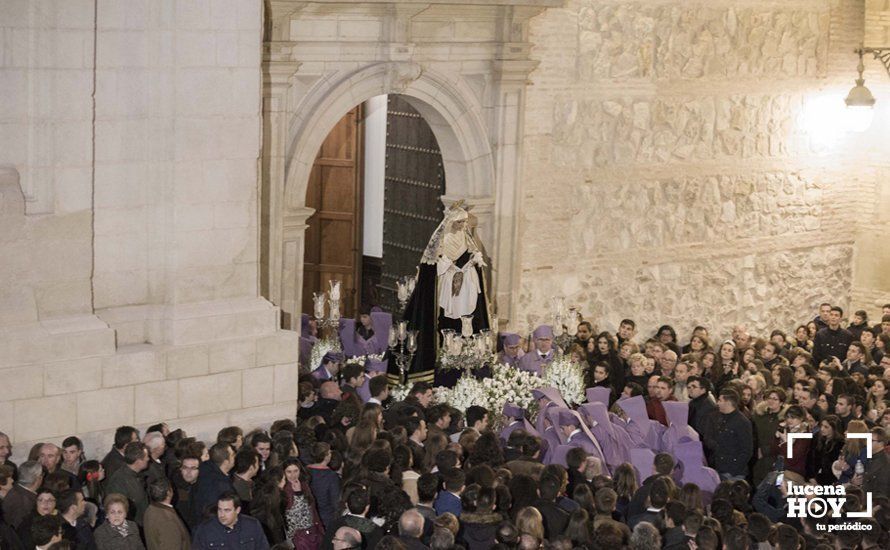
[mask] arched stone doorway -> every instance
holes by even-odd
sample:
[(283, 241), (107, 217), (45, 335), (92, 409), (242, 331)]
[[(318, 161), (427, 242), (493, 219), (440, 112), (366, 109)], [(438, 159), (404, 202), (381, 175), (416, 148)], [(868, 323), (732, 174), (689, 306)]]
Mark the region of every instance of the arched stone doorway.
[[(268, 3), (264, 66), (264, 114), (263, 183), (261, 193), (261, 292), (282, 310), (283, 326), (296, 329), (295, 317), (301, 309), (302, 270), (306, 221), (313, 212), (305, 203), (307, 185), (317, 150), (338, 120), (356, 105), (381, 94), (401, 94), (429, 123), (439, 144), (446, 173), (446, 204), (462, 198), (472, 209), (478, 235), (492, 259), (494, 294), (499, 315), (509, 319), (519, 269), (515, 245), (525, 81), (536, 63), (528, 60), (527, 20), (555, 2), (542, 0), (538, 6), (523, 2), (468, 6), (392, 3), (366, 4), (275, 2)], [(443, 34), (429, 30), (429, 23), (446, 23), (455, 37), (447, 49), (442, 50)], [(368, 36), (343, 35), (343, 21), (362, 20), (361, 32), (370, 28)]]

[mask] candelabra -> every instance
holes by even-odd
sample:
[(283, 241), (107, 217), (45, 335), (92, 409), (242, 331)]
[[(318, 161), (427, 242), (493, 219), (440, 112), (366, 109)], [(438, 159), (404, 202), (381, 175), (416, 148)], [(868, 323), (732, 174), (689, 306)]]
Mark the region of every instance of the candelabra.
[(407, 321), (401, 321), (390, 330), (388, 344), (391, 355), (395, 360), (400, 372), (400, 384), (407, 383), (407, 379), (406, 374), (409, 367), (417, 350), (417, 331), (413, 330), (407, 330)]
[(461, 319), (461, 329), (459, 333), (451, 329), (445, 329), (441, 331), (443, 338), (439, 353), (439, 367), (444, 370), (461, 369), (469, 376), (474, 369), (482, 367), (486, 364), (494, 362), (494, 336), (491, 330), (483, 330), (474, 335), (472, 326), (473, 316), (466, 316)]
[(565, 298), (561, 296), (557, 296), (552, 299), (554, 324), (553, 329), (555, 344), (563, 351), (568, 351), (569, 347), (573, 344), (576, 336), (580, 317), (576, 307), (565, 308)]
[[(339, 280), (329, 280), (330, 289), (327, 293), (323, 292), (316, 292), (313, 294), (314, 306), (314, 314), (320, 334), (325, 328), (326, 337), (330, 337), (332, 330), (335, 334), (339, 326), (341, 289)], [(328, 315), (325, 316), (326, 302), (329, 303), (328, 311)]]

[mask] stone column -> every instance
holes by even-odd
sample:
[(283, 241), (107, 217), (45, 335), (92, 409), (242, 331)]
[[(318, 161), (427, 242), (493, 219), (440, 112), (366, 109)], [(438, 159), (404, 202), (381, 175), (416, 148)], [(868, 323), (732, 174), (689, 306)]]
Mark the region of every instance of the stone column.
[[(287, 128), (289, 115), (287, 107), (287, 97), (293, 77), (301, 63), (290, 61), (290, 51), (278, 43), (266, 44), (263, 78), (263, 112), (264, 124), (263, 135), (262, 180), (260, 194), (261, 239), (260, 258), (260, 293), (279, 306), (283, 303), (286, 285), (282, 279), (283, 242), (281, 233), (272, 229), (283, 226), (279, 217), (283, 210), (286, 167)], [(282, 317), (285, 327), (291, 327), (290, 320), (291, 309), (282, 309)], [(302, 262), (302, 248), (299, 256)]]
[(285, 328), (299, 331), (300, 324), (298, 320), (302, 311), (303, 273), (303, 268), (305, 244), (305, 234), (308, 227), (307, 220), (316, 211), (308, 207), (289, 208), (283, 215), (283, 230), (281, 238), (280, 258), (282, 262), (280, 288), (281, 295), (279, 304), (282, 314), (282, 322)]

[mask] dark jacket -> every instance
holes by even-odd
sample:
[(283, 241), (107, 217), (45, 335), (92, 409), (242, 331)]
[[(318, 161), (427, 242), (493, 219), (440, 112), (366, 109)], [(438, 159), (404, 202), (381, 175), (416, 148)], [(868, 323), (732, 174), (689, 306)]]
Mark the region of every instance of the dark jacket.
[(181, 472), (175, 471), (171, 479), (174, 490), (174, 507), (179, 515), (184, 521), (190, 532), (201, 523), (202, 519), (201, 515), (194, 509), (192, 496), (196, 484), (188, 484), (182, 477)]
[(83, 516), (76, 521), (76, 525), (72, 526), (62, 517), (62, 527), (63, 539), (74, 543), (76, 550), (96, 550), (96, 544), (94, 538), (93, 531), (88, 521)]
[(106, 455), (101, 462), (106, 474), (106, 480), (110, 480), (114, 473), (122, 467), (126, 466), (126, 462), (124, 456), (119, 451), (114, 448), (112, 448)]
[(751, 422), (740, 411), (736, 410), (728, 414), (718, 413), (713, 431), (707, 435), (712, 438), (713, 461), (714, 469), (721, 474), (729, 474), (735, 476), (743, 476), (747, 474), (747, 465), (753, 453), (753, 432)]
[(815, 479), (818, 484), (825, 485), (837, 485), (837, 480), (832, 471), (832, 463), (837, 460), (845, 441), (833, 439), (824, 443), (818, 438), (815, 443), (810, 446), (808, 457), (806, 479)]
[(882, 494), (886, 496), (890, 496), (890, 456), (885, 452), (880, 452), (874, 456), (868, 463), (863, 479), (863, 486), (864, 490), (878, 494)]
[(245, 550), (269, 550), (269, 545), (259, 521), (249, 516), (239, 514), (234, 528), (230, 529), (222, 525), (216, 517), (211, 518), (199, 525), (195, 532), (192, 542), (192, 547), (196, 550), (214, 550), (218, 548)]
[(463, 543), (467, 550), (486, 550), (494, 546), (496, 539), (496, 533), (499, 525), (503, 518), (500, 514), (494, 513), (479, 513), (474, 512), (462, 514), (461, 523), (462, 530), (460, 534)]
[(814, 338), (814, 343), (812, 355), (814, 366), (818, 367), (822, 360), (826, 359), (831, 356), (835, 356), (842, 360), (846, 355), (849, 346), (853, 341), (853, 337), (849, 331), (839, 327), (836, 331), (827, 327), (818, 331)]
[(23, 520), (31, 514), (36, 508), (36, 504), (37, 494), (16, 483), (3, 500), (2, 505), (3, 513), (5, 521), (14, 529), (18, 529)]
[(688, 425), (694, 429), (700, 436), (704, 435), (704, 428), (706, 424), (706, 420), (710, 414), (717, 410), (715, 403), (711, 400), (709, 392), (700, 397), (690, 400), (688, 410)]
[(317, 468), (309, 467), (307, 471), (311, 474), (310, 481), (310, 486), (312, 493), (315, 498), (317, 510), (321, 520), (326, 529), (333, 523), (337, 516), (340, 501), (341, 487), (341, 481), (339, 475), (328, 468)]
[(377, 544), (383, 536), (383, 532), (381, 528), (368, 518), (351, 514), (347, 514), (337, 518), (330, 528), (326, 530), (321, 547), (322, 550), (333, 550), (332, 540), (337, 530), (343, 526), (348, 526), (353, 528), (360, 532), (362, 536), (362, 549), (367, 550), (375, 548)]
[(144, 518), (144, 533), (148, 550), (190, 550), (190, 537), (189, 532), (182, 520), (177, 514), (174, 508), (160, 503), (152, 503), (146, 512)]
[(755, 440), (757, 450), (763, 455), (755, 461), (753, 472), (753, 479), (756, 486), (768, 473), (774, 469), (776, 456), (773, 444), (780, 421), (778, 413), (772, 413), (767, 410), (762, 414), (755, 414), (753, 418)]
[(95, 529), (94, 536), (98, 550), (146, 550), (139, 536), (139, 529), (137, 523), (127, 520), (128, 533), (125, 538), (107, 522), (103, 523)]
[(220, 470), (219, 466), (209, 460), (204, 462), (200, 465), (199, 476), (191, 493), (190, 497), (194, 511), (200, 518), (205, 518), (212, 507), (216, 505), (218, 497), (222, 494), (228, 491), (234, 491), (230, 478)]
[(687, 536), (682, 527), (674, 527), (665, 531), (663, 538), (663, 550), (688, 550), (690, 547), (689, 542), (694, 539)]
[(106, 494), (115, 493), (119, 493), (127, 497), (129, 501), (129, 510), (128, 519), (133, 519), (141, 526), (143, 523), (143, 517), (149, 503), (144, 484), (144, 478), (138, 473), (134, 471), (129, 467), (125, 467), (117, 470), (113, 476), (109, 479), (105, 489)]
[(544, 519), (545, 538), (549, 539), (553, 539), (560, 535), (565, 529), (568, 523), (569, 518), (569, 514), (559, 507), (555, 502), (542, 499), (539, 498), (533, 502), (532, 506), (538, 509)]

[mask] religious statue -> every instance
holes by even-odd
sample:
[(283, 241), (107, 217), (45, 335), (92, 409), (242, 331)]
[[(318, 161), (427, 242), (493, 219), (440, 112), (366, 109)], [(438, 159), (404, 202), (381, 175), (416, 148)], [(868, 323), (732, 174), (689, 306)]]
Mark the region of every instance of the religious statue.
[(490, 328), (490, 310), (484, 270), (488, 266), (479, 247), (468, 226), (468, 215), (460, 200), (447, 210), (443, 220), (433, 233), (422, 256), (414, 290), (407, 303), (404, 315), (410, 329), (418, 331), (418, 349), (408, 374), (408, 383), (423, 381), (443, 385), (453, 385), (457, 380), (458, 372), (440, 373), (435, 369), (438, 350), (441, 344), (441, 330), (451, 329), (461, 334), (464, 325), (471, 323), (473, 334)]

